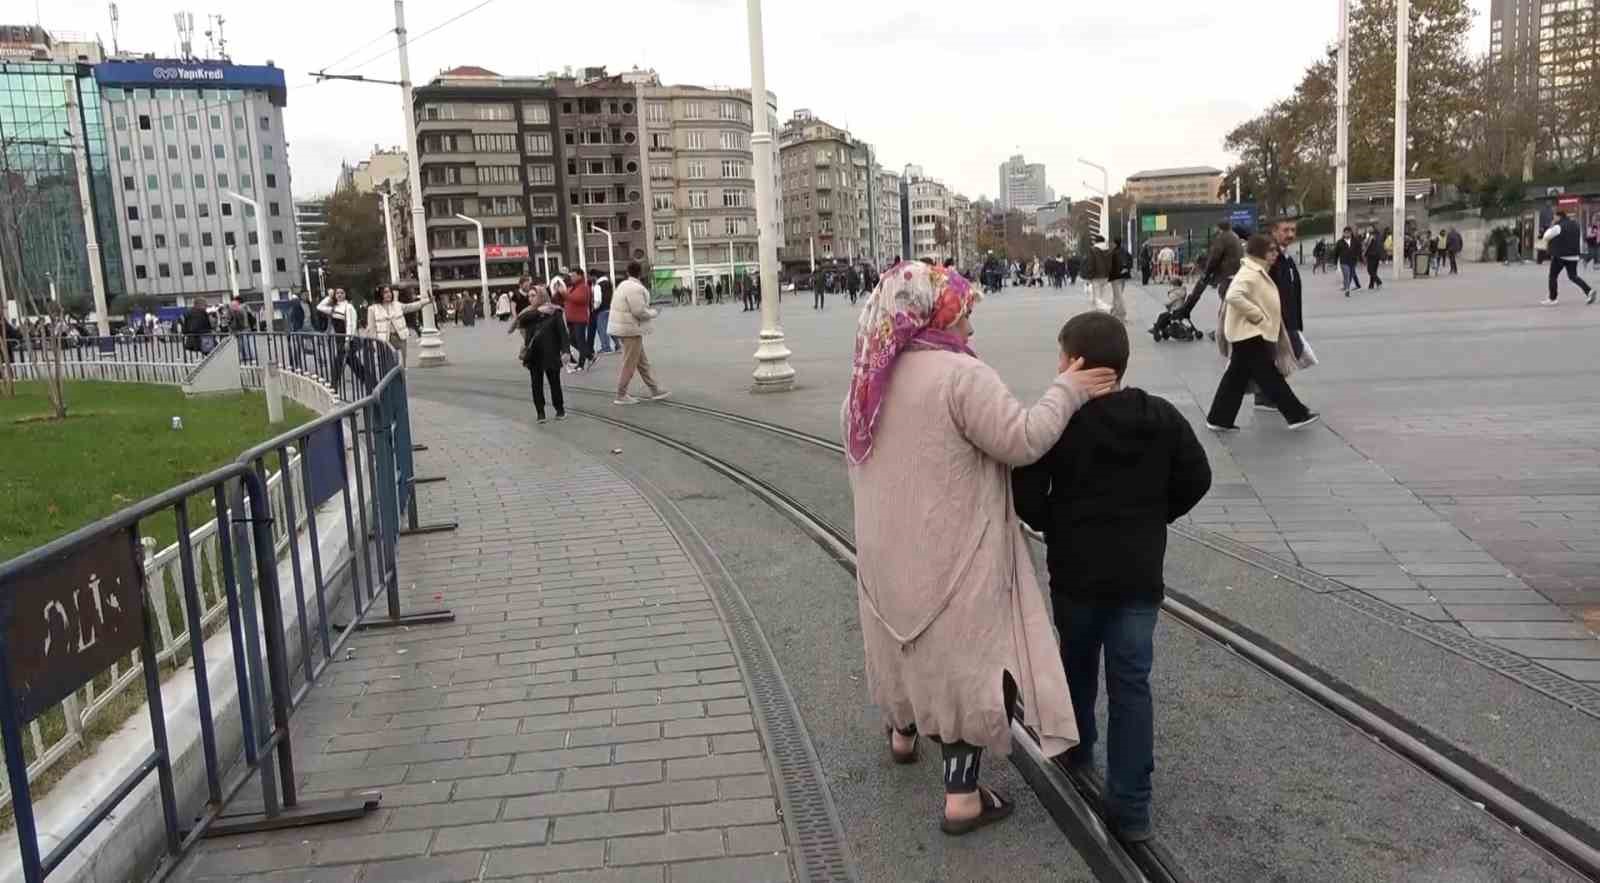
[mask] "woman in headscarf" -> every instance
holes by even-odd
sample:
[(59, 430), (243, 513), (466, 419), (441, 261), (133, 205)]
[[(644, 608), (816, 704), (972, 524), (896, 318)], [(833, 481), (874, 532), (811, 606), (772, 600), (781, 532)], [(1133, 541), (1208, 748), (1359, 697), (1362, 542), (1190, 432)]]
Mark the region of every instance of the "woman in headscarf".
[(1032, 464), (1052, 447), (1077, 407), (1115, 388), (1115, 372), (1072, 365), (1031, 408), (1018, 403), (995, 371), (978, 359), (970, 347), (971, 311), (980, 295), (955, 270), (904, 261), (885, 273), (863, 308), (858, 327), (850, 389), (842, 417), (855, 511), (859, 600), (869, 691), (885, 716), (889, 751), (896, 763), (915, 763), (919, 733), (939, 742), (944, 759), (945, 803), (941, 828), (949, 835), (962, 835), (1010, 815), (1012, 804), (977, 782), (982, 749), (1008, 751), (1016, 698), (1047, 755), (1062, 753), (1078, 741), (1075, 722), (1055, 635), (1013, 507), (1008, 467)]
[(531, 391), (538, 423), (547, 423), (543, 385), (548, 382), (557, 420), (565, 420), (564, 396), (561, 386), (561, 365), (569, 346), (567, 327), (561, 308), (551, 303), (547, 290), (542, 286), (534, 286), (531, 292), (529, 305), (517, 315), (508, 332), (523, 331), (523, 341), (520, 357), (530, 376)]

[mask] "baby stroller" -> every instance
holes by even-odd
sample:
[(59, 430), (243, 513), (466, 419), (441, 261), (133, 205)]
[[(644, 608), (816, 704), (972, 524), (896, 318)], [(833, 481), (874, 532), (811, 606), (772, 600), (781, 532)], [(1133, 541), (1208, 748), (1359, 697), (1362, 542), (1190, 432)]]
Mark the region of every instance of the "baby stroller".
[(1209, 274), (1201, 274), (1191, 291), (1185, 279), (1175, 280), (1170, 290), (1166, 308), (1157, 318), (1149, 330), (1156, 342), (1169, 339), (1185, 341), (1198, 341), (1204, 336), (1192, 323), (1190, 316), (1202, 296), (1210, 285), (1211, 280)]

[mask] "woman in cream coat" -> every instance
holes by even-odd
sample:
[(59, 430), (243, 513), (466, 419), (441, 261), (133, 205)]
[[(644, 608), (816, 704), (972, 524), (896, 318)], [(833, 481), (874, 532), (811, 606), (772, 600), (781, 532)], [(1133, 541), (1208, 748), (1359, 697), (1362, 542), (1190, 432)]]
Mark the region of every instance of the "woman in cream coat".
[(378, 301), (367, 307), (367, 333), (369, 337), (389, 342), (397, 352), (402, 367), (406, 366), (407, 346), (411, 333), (405, 317), (422, 309), (424, 303), (420, 300), (410, 303), (401, 303), (396, 300), (394, 291), (391, 287), (385, 286), (379, 289)]
[(1278, 246), (1268, 237), (1258, 233), (1247, 241), (1242, 266), (1225, 293), (1222, 331), (1229, 345), (1229, 363), (1220, 381), (1207, 417), (1208, 428), (1219, 432), (1236, 430), (1235, 420), (1248, 385), (1253, 381), (1264, 397), (1276, 404), (1291, 429), (1300, 429), (1315, 422), (1320, 416), (1310, 411), (1294, 394), (1276, 364), (1282, 330), (1281, 305), (1276, 285), (1270, 277), (1269, 270), (1278, 257)]

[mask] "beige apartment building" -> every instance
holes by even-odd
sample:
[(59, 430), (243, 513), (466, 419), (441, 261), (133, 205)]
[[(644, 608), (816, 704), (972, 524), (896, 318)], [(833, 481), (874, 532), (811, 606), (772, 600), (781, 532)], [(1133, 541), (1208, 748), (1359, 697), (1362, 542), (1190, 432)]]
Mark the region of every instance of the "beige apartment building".
[(799, 109), (784, 126), (779, 136), (780, 191), (784, 231), (783, 263), (791, 265), (806, 265), (813, 253), (817, 262), (868, 260), (869, 251), (861, 233), (861, 202), (866, 199), (867, 166), (855, 163), (858, 151), (864, 156), (868, 148), (847, 131), (817, 118), (808, 110)]
[(1126, 189), (1136, 203), (1177, 204), (1221, 204), (1225, 200), (1218, 194), (1224, 175), (1222, 170), (1207, 166), (1196, 166), (1141, 171), (1127, 177)]
[(903, 174), (906, 197), (905, 210), (905, 224), (909, 231), (910, 253), (904, 256), (909, 260), (927, 259), (939, 262), (953, 254), (954, 237), (950, 227), (950, 193), (942, 182), (926, 176), (921, 166), (907, 165)]
[(901, 181), (900, 175), (886, 170), (874, 163), (871, 171), (875, 178), (874, 199), (871, 209), (876, 214), (874, 264), (880, 267), (887, 264), (896, 256), (903, 256), (906, 250), (903, 241), (903, 225), (900, 187)]

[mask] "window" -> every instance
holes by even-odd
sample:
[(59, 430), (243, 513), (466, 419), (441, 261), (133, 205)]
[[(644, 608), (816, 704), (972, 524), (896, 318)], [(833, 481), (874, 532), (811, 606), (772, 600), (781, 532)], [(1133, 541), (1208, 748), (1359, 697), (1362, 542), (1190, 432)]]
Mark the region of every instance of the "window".
[(141, 250), (144, 248), (143, 237), (139, 235), (134, 235), (130, 237), (132, 251), (133, 250)]
[(578, 165), (576, 159), (572, 159), (567, 161), (567, 174), (575, 176), (578, 174)]
[(119, 159), (124, 162), (131, 162), (131, 151), (129, 147), (124, 145), (118, 148)]
[(134, 269), (135, 271), (135, 278), (142, 280), (148, 278), (147, 268), (142, 265), (136, 265)]
[(184, 183), (184, 176), (180, 173), (178, 174), (173, 174), (170, 176), (171, 188), (175, 190), (179, 190), (183, 189)]
[(708, 191), (702, 190), (691, 190), (689, 193), (689, 208), (708, 208)]
[(659, 103), (654, 102), (647, 104), (646, 111), (647, 121), (651, 123), (663, 123), (667, 122), (666, 105)]
[(138, 122), (140, 130), (145, 131), (149, 131), (152, 129), (150, 116), (142, 114), (138, 116)]
[(266, 145), (262, 145), (262, 158), (265, 160), (269, 160), (273, 159), (273, 152), (272, 145), (268, 144)]
[(211, 114), (209, 117), (209, 125), (211, 130), (220, 130), (222, 127), (221, 116), (217, 114)]
[(524, 135), (526, 152), (531, 155), (548, 155), (552, 153), (552, 139), (549, 133), (529, 133)]
[(653, 193), (653, 208), (658, 211), (665, 211), (674, 209), (674, 195), (671, 191)]
[(163, 207), (159, 204), (154, 204), (150, 206), (150, 220), (163, 220)]
[(508, 134), (478, 134), (473, 136), (474, 150), (480, 153), (511, 153), (516, 151), (514, 135)]
[(162, 115), (162, 127), (164, 130), (171, 131), (175, 129), (175, 123), (173, 115)]
[(198, 115), (190, 114), (185, 117), (186, 129), (193, 131), (198, 129)]
[(670, 133), (662, 132), (650, 133), (650, 140), (649, 149), (653, 151), (668, 151), (672, 150), (672, 141)]
[(142, 146), (142, 156), (147, 161), (153, 161), (155, 158), (154, 148), (149, 145)]
[(556, 197), (552, 195), (538, 194), (529, 197), (529, 214), (537, 217), (542, 216), (554, 216), (557, 212)]
[(245, 122), (244, 117), (235, 115), (233, 118), (233, 128), (237, 131), (242, 131), (245, 127)]
[(522, 198), (515, 196), (497, 196), (495, 197), (483, 197), (478, 200), (478, 207), (479, 213), (485, 216), (495, 216), (499, 217), (514, 216), (520, 216), (523, 212)]
[(550, 120), (548, 103), (540, 101), (524, 101), (523, 106), (524, 124), (548, 124)]
[(582, 204), (586, 205), (605, 204), (609, 201), (609, 191), (603, 188), (585, 189), (582, 194)]
[(261, 131), (270, 131), (271, 127), (271, 120), (270, 116), (261, 116), (259, 119), (259, 127)]
[(236, 242), (235, 235), (232, 231), (224, 231), (224, 246), (229, 247), (235, 246)]
[(571, 146), (575, 144), (575, 133), (571, 131), (564, 132), (564, 144)]
[(125, 131), (127, 128), (127, 121), (125, 117), (121, 116), (116, 116), (114, 119), (114, 128), (119, 131)]
[(177, 244), (179, 248), (186, 248), (191, 247), (192, 243), (190, 235), (186, 231), (178, 234)]
[(161, 278), (170, 278), (170, 265), (166, 263), (158, 263), (157, 267), (158, 271), (158, 276)]
[(547, 164), (539, 165), (529, 164), (528, 169), (528, 180), (530, 184), (555, 184), (554, 166)]
[(562, 106), (562, 113), (569, 114), (574, 113), (574, 106), (572, 101), (563, 101)]
[(166, 155), (168, 160), (177, 160), (179, 157), (179, 153), (176, 145), (166, 145)]
[[(227, 173), (218, 173), (216, 177), (217, 185), (218, 189), (225, 189), (230, 187)], [(225, 206), (225, 215), (226, 213), (226, 204)]]
[(477, 107), (478, 119), (486, 121), (509, 121), (513, 119), (513, 111), (511, 105), (481, 105)]
[(460, 176), (460, 168), (452, 166), (441, 167), (437, 166), (431, 166), (426, 169), (428, 183), (437, 185), (446, 184), (452, 185), (461, 183)]
[(183, 204), (178, 204), (174, 206), (174, 219), (187, 219), (187, 207)]
[(159, 187), (159, 183), (158, 176), (154, 174), (150, 174), (146, 176), (146, 186), (147, 190), (157, 190)]
[(192, 262), (186, 262), (181, 262), (181, 275), (188, 277), (192, 277), (194, 274), (194, 267)]
[(217, 159), (226, 159), (226, 149), (224, 145), (220, 144), (215, 144), (213, 147), (213, 156)]
[(240, 160), (249, 160), (249, 149), (247, 144), (241, 144), (237, 146), (237, 158)]
[(239, 176), (239, 183), (241, 190), (248, 191), (252, 190), (252, 179), (249, 174), (241, 173)]
[(276, 217), (280, 216), (280, 203), (274, 201), (269, 203), (269, 216)]
[(738, 115), (735, 102), (725, 101), (720, 103), (719, 110), (719, 117), (724, 120), (738, 120)]
[(202, 247), (212, 247), (214, 243), (213, 233), (209, 232), (203, 232), (201, 235), (201, 243)]
[(217, 274), (215, 261), (204, 261), (204, 273), (209, 276)]
[(709, 236), (710, 227), (708, 219), (692, 220), (690, 226), (690, 230), (693, 235), (703, 239)]
[(698, 102), (687, 102), (684, 106), (684, 114), (687, 119), (700, 119), (702, 115), (702, 105)]
[(286, 272), (286, 260), (283, 258), (276, 258), (274, 262), (276, 271), (280, 273)]
[(209, 218), (210, 214), (210, 206), (207, 204), (202, 202), (197, 205), (197, 216), (200, 218)]
[(261, 264), (259, 259), (252, 259), (250, 263), (252, 273), (257, 274), (261, 273)]
[(590, 130), (585, 130), (582, 134), (582, 143), (588, 145), (598, 145), (607, 143), (605, 139), (605, 131), (600, 129), (594, 129)]
[(256, 214), (254, 207), (246, 203), (243, 208), (243, 214), (245, 218), (254, 218)]
[(134, 176), (123, 176), (123, 189), (127, 191), (132, 191), (136, 189), (136, 184)]
[(265, 175), (266, 187), (270, 189), (276, 189), (276, 178), (274, 173), (268, 173)]
[(745, 163), (738, 160), (722, 160), (722, 177), (726, 179), (742, 179), (747, 177)]
[(735, 131), (725, 131), (720, 134), (720, 145), (723, 150), (742, 150), (747, 149), (746, 137), (744, 133)]
[[(688, 149), (697, 150), (703, 149), (703, 133), (698, 131), (691, 131), (686, 133), (686, 146)], [(692, 105), (691, 106), (698, 107), (698, 105)]]
[(481, 166), (477, 168), (479, 184), (515, 184), (520, 183), (520, 171), (518, 166)]
[(276, 245), (283, 244), (284, 240), (283, 232), (280, 230), (273, 230), (271, 236), (272, 242)]
[(703, 162), (699, 161), (691, 161), (686, 164), (686, 178), (691, 179), (703, 179), (705, 176), (705, 167)]
[(724, 218), (724, 233), (727, 235), (747, 235), (747, 219), (743, 218), (731, 218)]
[(221, 204), (221, 217), (231, 217), (233, 214), (231, 202), (225, 202)]
[(676, 225), (673, 223), (658, 223), (654, 225), (655, 237), (658, 240), (669, 240), (676, 238)]
[(670, 179), (672, 175), (671, 165), (667, 163), (652, 163), (650, 169), (651, 179)]
[(158, 249), (167, 247), (166, 235), (159, 233), (153, 234), (153, 247)]
[(749, 196), (749, 192), (744, 190), (724, 190), (722, 194), (722, 203), (724, 207), (735, 208), (748, 208), (750, 203)]
[(194, 189), (199, 190), (205, 189), (206, 183), (206, 179), (204, 175), (200, 174), (193, 175), (193, 181)]
[(605, 161), (601, 160), (590, 160), (586, 162), (586, 173), (595, 175), (608, 173), (607, 165)]

